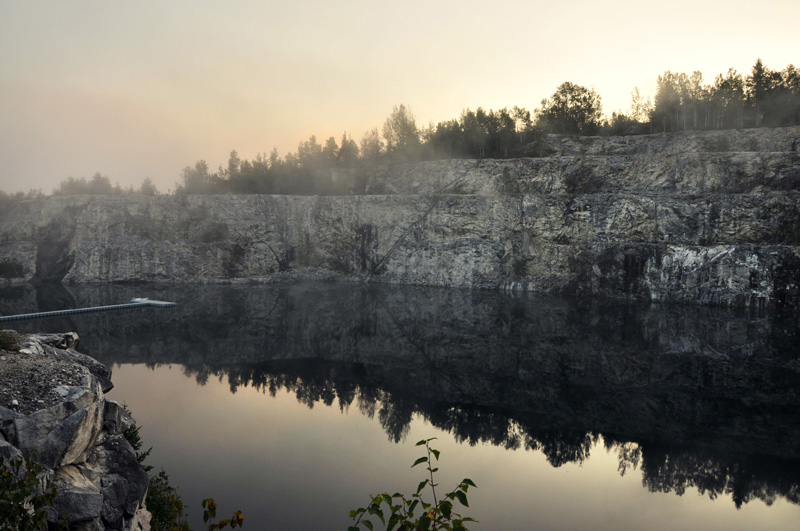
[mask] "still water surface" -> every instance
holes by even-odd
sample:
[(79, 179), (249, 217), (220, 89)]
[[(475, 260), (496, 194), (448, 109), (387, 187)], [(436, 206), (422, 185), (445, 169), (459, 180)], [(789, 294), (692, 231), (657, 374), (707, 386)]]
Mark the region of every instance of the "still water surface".
[(213, 495), (223, 512), (242, 509), (250, 529), (345, 529), (349, 510), (366, 504), (370, 493), (414, 490), (424, 471), (409, 466), (420, 453), (414, 442), (433, 436), (442, 453), (439, 480), (444, 489), (469, 476), (478, 484), (463, 512), (480, 520), (474, 529), (800, 529), (800, 364), (796, 314), (753, 314), (719, 309), (642, 305), (424, 288), (324, 284), (268, 286), (136, 286), (22, 287), (0, 290), (0, 313), (6, 314), (120, 303), (136, 295), (179, 302), (175, 310), (146, 309), (15, 324), (17, 329), (79, 332), (82, 350), (114, 368), (112, 398), (130, 406), (152, 451), (149, 463), (167, 470), (188, 506), (192, 528), (202, 529), (200, 499)]

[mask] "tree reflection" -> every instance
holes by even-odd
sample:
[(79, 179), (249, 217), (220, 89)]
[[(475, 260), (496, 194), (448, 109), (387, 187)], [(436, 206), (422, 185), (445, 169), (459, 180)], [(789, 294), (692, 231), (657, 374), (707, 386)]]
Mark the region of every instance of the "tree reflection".
[[(458, 442), (474, 445), (487, 443), (513, 450), (540, 451), (553, 467), (583, 463), (590, 458), (591, 451), (602, 443), (605, 450), (615, 452), (618, 458), (618, 472), (622, 476), (632, 470), (641, 469), (643, 485), (651, 491), (683, 495), (690, 487), (712, 499), (728, 495), (738, 507), (755, 499), (770, 505), (779, 497), (800, 505), (800, 464), (798, 460), (752, 454), (717, 452), (690, 446), (675, 446), (616, 438), (612, 435), (551, 426), (539, 416), (529, 417), (517, 412), (437, 401), (421, 400), (410, 395), (386, 390), (369, 383), (368, 369), (363, 366), (328, 366), (321, 371), (338, 374), (337, 379), (320, 376), (320, 368), (303, 363), (296, 365), (281, 363), (278, 368), (271, 364), (255, 366), (186, 367), (186, 372), (200, 381), (211, 375), (228, 378), (229, 385), (252, 387), (274, 396), (281, 390), (294, 394), (298, 401), (310, 408), (320, 403), (346, 412), (354, 402), (359, 412), (368, 417), (377, 419), (391, 441), (399, 442), (407, 436), (413, 415), (419, 415), (434, 426), (450, 432)], [(306, 374), (302, 369), (310, 369), (312, 374)]]
[[(213, 378), (226, 382), (232, 392), (247, 386), (273, 396), (286, 391), (309, 408), (322, 405), (348, 411), (352, 408), (380, 423), (390, 441), (403, 441), (415, 415), (452, 434), (458, 442), (541, 452), (552, 466), (584, 463), (599, 444), (617, 455), (620, 475), (639, 469), (646, 489), (681, 494), (692, 488), (712, 498), (729, 496), (738, 507), (755, 498), (769, 504), (781, 497), (798, 504), (800, 497), (800, 367), (796, 348), (797, 316), (717, 309), (625, 304), (621, 302), (507, 295), (502, 293), (332, 284), (318, 285), (299, 284), (267, 286), (150, 287), (149, 298), (178, 301), (178, 308), (166, 312), (111, 313), (24, 325), (47, 330), (77, 330), (83, 339), (82, 350), (106, 363), (178, 364), (202, 386)], [(79, 306), (110, 304), (145, 294), (137, 286), (101, 286), (76, 288), (18, 287), (0, 298), (0, 313), (23, 313), (52, 300)]]

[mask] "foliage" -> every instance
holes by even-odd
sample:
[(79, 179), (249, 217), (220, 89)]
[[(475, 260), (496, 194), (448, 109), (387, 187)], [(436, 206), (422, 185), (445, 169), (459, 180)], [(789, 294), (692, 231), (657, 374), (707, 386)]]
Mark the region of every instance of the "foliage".
[[(149, 484), (145, 504), (152, 516), (150, 524), (153, 531), (189, 531), (189, 526), (185, 519), (185, 507), (176, 487), (171, 485), (168, 474), (162, 469), (158, 474), (149, 477)], [(148, 473), (153, 467), (149, 465), (144, 465), (143, 461), (151, 454), (152, 447), (143, 452), (139, 452), (143, 445), (138, 426), (134, 424), (123, 432), (123, 436), (131, 445), (135, 452), (137, 460)], [(209, 525), (208, 531), (212, 531), (229, 526), (233, 528), (243, 526), (243, 515), (238, 509), (230, 519), (224, 519)], [(216, 505), (212, 497), (202, 500), (204, 524), (210, 519), (216, 518)], [(123, 406), (129, 414), (128, 406)]]
[[(36, 462), (33, 456), (12, 458), (6, 465), (5, 459), (0, 456), (0, 530), (30, 531), (47, 529), (47, 509), (56, 499), (58, 495), (56, 488), (51, 484), (45, 486), (39, 476), (45, 471), (44, 467)], [(67, 522), (62, 519), (59, 528), (68, 529)]]
[(156, 475), (150, 477), (145, 503), (152, 516), (150, 524), (153, 531), (189, 531), (189, 527), (185, 519), (185, 513), (183, 501), (178, 494), (177, 488), (171, 485), (167, 474), (163, 469)]
[(758, 59), (747, 77), (731, 68), (725, 75), (717, 75), (712, 85), (704, 85), (701, 73), (696, 71), (690, 77), (683, 73), (673, 73), (669, 71), (658, 77), (654, 108), (650, 114), (650, 122), (654, 128), (665, 132), (698, 129), (722, 129), (769, 126), (783, 126), (800, 124), (800, 72), (791, 63), (782, 71), (771, 71)]
[(19, 351), (20, 347), (17, 338), (16, 334), (11, 331), (5, 330), (0, 330), (0, 349), (5, 351), (14, 352)]
[[(423, 160), (474, 158), (542, 157), (550, 154), (543, 135), (547, 133), (578, 135), (610, 134), (618, 135), (767, 126), (784, 126), (800, 124), (800, 71), (790, 64), (783, 70), (771, 70), (758, 58), (750, 74), (745, 76), (732, 69), (715, 77), (712, 84), (704, 84), (702, 72), (696, 71), (691, 74), (667, 72), (657, 78), (657, 91), (652, 102), (634, 89), (630, 110), (616, 111), (604, 118), (600, 96), (594, 90), (569, 82), (563, 82), (549, 98), (544, 99), (533, 120), (530, 111), (518, 106), (496, 110), (464, 109), (458, 117), (420, 127), (407, 105), (395, 105), (382, 126), (369, 129), (358, 144), (344, 132), (339, 143), (333, 136), (322, 142), (314, 135), (299, 143), (296, 152), (280, 157), (276, 149), (247, 161), (232, 149), (226, 166), (213, 172), (204, 159), (182, 169), (182, 183), (176, 185), (175, 194), (224, 194), (340, 195), (365, 193), (368, 187), (373, 194), (384, 189), (381, 182), (364, 183), (364, 170), (381, 164)], [(157, 195), (158, 191), (148, 177), (137, 190), (112, 186), (108, 177), (97, 172), (91, 179), (68, 177), (53, 194), (130, 194)], [(0, 215), (17, 200), (38, 197), (42, 192), (32, 190), (28, 195), (19, 193), (11, 196), (0, 191)]]
[[(230, 519), (222, 519), (215, 523), (213, 522), (209, 524), (208, 531), (214, 531), (218, 529), (222, 529), (228, 526), (232, 528), (243, 527), (243, 516), (240, 510), (236, 510)], [(204, 523), (208, 523), (208, 521), (216, 518), (216, 511), (217, 507), (213, 498), (207, 498), (202, 501), (202, 506), (204, 510), (203, 519)]]
[[(466, 530), (464, 522), (475, 522), (473, 518), (465, 517), (453, 511), (453, 502), (457, 501), (462, 505), (468, 508), (467, 492), (470, 486), (477, 487), (470, 479), (466, 478), (440, 500), (437, 498), (436, 489), (438, 485), (434, 480), (434, 473), (438, 471), (438, 467), (434, 467), (432, 457), (438, 462), (441, 453), (430, 446), (430, 442), (436, 438), (430, 438), (416, 442), (416, 446), (425, 446), (427, 454), (417, 459), (411, 467), (427, 463), (428, 478), (419, 483), (415, 492), (408, 498), (399, 492), (392, 495), (385, 493), (370, 497), (371, 501), (368, 507), (350, 511), (350, 516), (354, 523), (347, 531), (359, 531), (359, 525), (373, 531), (374, 525), (370, 519), (364, 519), (365, 515), (377, 517), (388, 531), (395, 529), (406, 530), (423, 530), (434, 529), (454, 531)], [(430, 488), (433, 503), (424, 501), (421, 494), (426, 486)], [(414, 513), (418, 508), (420, 513)]]
[[(123, 436), (128, 442), (134, 450), (137, 461), (145, 472), (149, 472), (153, 468), (152, 465), (144, 465), (143, 462), (150, 454), (152, 450), (152, 446), (144, 452), (140, 452), (143, 442), (139, 433), (140, 427), (134, 424), (132, 426), (123, 432)], [(123, 406), (128, 413), (127, 406)]]
[(158, 191), (156, 187), (150, 178), (146, 177), (142, 182), (138, 193), (142, 195), (147, 195), (149, 196), (158, 195)]
[(537, 117), (537, 124), (553, 133), (590, 135), (597, 133), (602, 121), (602, 109), (601, 98), (595, 91), (569, 82), (563, 82), (549, 99), (542, 100), (542, 108)]
[[(178, 493), (176, 488), (171, 485), (167, 474), (163, 469), (156, 475), (149, 475), (149, 483), (145, 503), (152, 516), (150, 524), (153, 531), (189, 531), (189, 527), (185, 520), (184, 504)], [(144, 461), (151, 453), (152, 447), (142, 452), (143, 441), (140, 434), (140, 427), (134, 424), (123, 432), (123, 437), (130, 443), (143, 470), (148, 473), (153, 469), (153, 465), (145, 465)], [(127, 405), (122, 405), (126, 412), (130, 414)]]
[(383, 136), (386, 143), (386, 152), (391, 155), (407, 158), (415, 156), (414, 151), (418, 148), (420, 141), (419, 132), (416, 125), (415, 119), (410, 110), (405, 105), (401, 104), (394, 107), (392, 112), (383, 125)]

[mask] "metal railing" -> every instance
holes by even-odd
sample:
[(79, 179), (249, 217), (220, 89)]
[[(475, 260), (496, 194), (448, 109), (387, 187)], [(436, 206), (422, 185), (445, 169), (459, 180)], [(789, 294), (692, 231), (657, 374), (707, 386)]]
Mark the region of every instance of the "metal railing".
[(0, 322), (44, 319), (79, 314), (97, 313), (102, 312), (150, 307), (165, 308), (178, 306), (173, 302), (157, 301), (144, 298), (133, 298), (130, 302), (121, 304), (95, 307), (70, 309), (45, 312), (32, 313), (6, 316), (0, 316)]

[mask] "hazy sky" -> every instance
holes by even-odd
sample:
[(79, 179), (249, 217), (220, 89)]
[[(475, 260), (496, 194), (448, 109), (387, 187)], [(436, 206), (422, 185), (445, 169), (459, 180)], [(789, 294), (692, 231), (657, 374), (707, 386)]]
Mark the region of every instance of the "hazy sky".
[(656, 78), (666, 70), (689, 73), (699, 69), (708, 83), (732, 66), (746, 75), (759, 56), (769, 68), (782, 69), (790, 62), (800, 67), (800, 0), (676, 0), (656, 3), (638, 0), (547, 2), (535, 1), (407, 0), (403, 2), (298, 0), (291, 1), (211, 0), (141, 2), (0, 0), (0, 189), (10, 192), (40, 188), (47, 194), (65, 177), (90, 177), (98, 171), (127, 187), (150, 177), (163, 192), (180, 180), (182, 168), (204, 158), (213, 169), (225, 163), (232, 148), (247, 160), (276, 147), (282, 157), (314, 133), (319, 141), (348, 132), (358, 143), (366, 130), (381, 125), (396, 103), (409, 105), (420, 125), (457, 117), (465, 107), (495, 109), (517, 105), (533, 110), (565, 80), (596, 89), (602, 97), (605, 113), (630, 107), (630, 92), (637, 86), (644, 95), (654, 95)]

